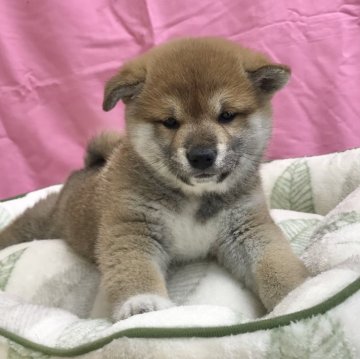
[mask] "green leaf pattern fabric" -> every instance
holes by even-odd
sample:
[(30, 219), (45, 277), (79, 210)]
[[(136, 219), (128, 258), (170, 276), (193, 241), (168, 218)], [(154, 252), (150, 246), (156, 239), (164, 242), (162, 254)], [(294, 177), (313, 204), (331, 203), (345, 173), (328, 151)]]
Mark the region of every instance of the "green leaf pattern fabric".
[(0, 207), (0, 230), (6, 226), (10, 221), (11, 220), (11, 216), (5, 208)]
[(96, 339), (99, 337), (99, 333), (105, 329), (108, 329), (110, 325), (108, 321), (104, 319), (96, 319), (92, 320), (82, 320), (76, 321), (67, 327), (63, 332), (59, 338), (57, 342), (57, 346), (67, 346), (78, 345), (82, 343), (86, 343)]
[(360, 213), (356, 211), (352, 211), (350, 212), (346, 212), (335, 214), (331, 216), (321, 225), (315, 230), (313, 234), (314, 240), (321, 238), (328, 233), (335, 232), (343, 228), (352, 224), (359, 223), (360, 221)]
[(284, 209), (302, 212), (315, 213), (310, 174), (308, 165), (305, 160), (298, 160), (289, 165), (279, 177), (276, 181), (272, 190), (270, 203), (272, 208)]
[(331, 358), (338, 359), (356, 359), (348, 346), (346, 338), (340, 322), (333, 319), (326, 315), (320, 317), (318, 316), (306, 321), (302, 330), (296, 330), (291, 326), (272, 330), (269, 348), (266, 357), (268, 359), (325, 359)]
[(8, 358), (6, 359), (46, 359), (51, 357), (48, 355), (37, 352), (24, 347), (16, 343), (10, 341), (9, 343)]
[(11, 274), (11, 273), (20, 257), (26, 249), (22, 249), (13, 253), (7, 257), (0, 261), (0, 290), (4, 290), (5, 289)]
[(301, 255), (306, 248), (311, 242), (312, 235), (316, 227), (322, 220), (316, 219), (290, 219), (283, 221), (279, 222), (278, 224), (285, 234), (289, 240), (291, 244), (292, 248), (297, 255)]

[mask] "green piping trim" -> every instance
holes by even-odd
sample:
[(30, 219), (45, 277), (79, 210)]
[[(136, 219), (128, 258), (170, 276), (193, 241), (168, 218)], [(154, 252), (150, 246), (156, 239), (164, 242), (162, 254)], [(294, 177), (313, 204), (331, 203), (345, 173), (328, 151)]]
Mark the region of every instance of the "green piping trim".
[(33, 192), (41, 190), (54, 186), (62, 184), (63, 183), (57, 183), (45, 187), (41, 187), (32, 191), (19, 194), (15, 196), (2, 199), (0, 199), (0, 203), (18, 199), (24, 197), (29, 194)]
[(168, 328), (134, 328), (123, 330), (103, 338), (72, 348), (54, 348), (35, 343), (8, 331), (0, 328), (0, 335), (29, 349), (49, 355), (63, 357), (71, 357), (81, 355), (101, 348), (116, 339), (124, 337), (131, 338), (163, 339), (178, 338), (188, 338), (192, 337), (207, 338), (221, 337), (255, 332), (261, 330), (268, 330), (289, 325), (290, 323), (310, 318), (317, 315), (323, 314), (342, 303), (360, 289), (360, 276), (359, 278), (334, 295), (323, 302), (307, 309), (273, 318), (260, 320), (246, 323), (228, 326), (212, 327)]
[(22, 193), (24, 194), (20, 194), (9, 198), (2, 199), (1, 198), (0, 203), (9, 201), (21, 198), (27, 195), (29, 193)]

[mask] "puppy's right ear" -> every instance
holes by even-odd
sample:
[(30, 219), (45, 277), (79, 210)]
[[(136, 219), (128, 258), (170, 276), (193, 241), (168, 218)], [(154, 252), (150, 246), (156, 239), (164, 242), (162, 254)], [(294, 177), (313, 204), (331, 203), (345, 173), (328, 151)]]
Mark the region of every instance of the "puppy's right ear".
[(143, 59), (139, 58), (124, 65), (117, 74), (110, 79), (106, 84), (105, 88), (103, 104), (103, 111), (109, 111), (114, 108), (118, 101), (121, 100), (126, 103), (127, 103), (137, 95), (141, 90), (145, 81), (146, 74), (146, 70), (145, 63)]

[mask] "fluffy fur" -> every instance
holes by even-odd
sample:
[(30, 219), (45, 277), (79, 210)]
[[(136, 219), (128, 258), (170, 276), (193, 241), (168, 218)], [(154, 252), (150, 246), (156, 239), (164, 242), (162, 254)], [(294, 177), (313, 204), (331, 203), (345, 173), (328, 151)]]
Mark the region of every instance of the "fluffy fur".
[[(89, 143), (84, 169), (72, 174), (59, 195), (50, 197), (25, 213), (0, 234), (0, 245), (4, 246), (35, 238), (63, 238), (80, 254), (97, 263), (102, 274), (104, 284), (114, 309), (113, 317), (116, 321), (138, 313), (169, 307), (165, 278), (169, 263), (186, 261), (208, 257), (214, 258), (258, 295), (269, 311), (290, 291), (301, 283), (308, 276), (304, 266), (292, 252), (286, 239), (270, 217), (261, 186), (258, 171), (271, 129), (271, 113), (270, 102), (272, 95), (286, 84), (290, 73), (288, 67), (272, 63), (267, 57), (225, 40), (214, 38), (176, 40), (158, 47), (127, 63), (106, 85), (103, 108), (108, 112), (122, 99), (126, 105), (126, 133), (123, 138), (113, 133), (104, 134)], [(188, 153), (196, 148), (210, 149), (217, 154), (213, 165), (206, 169), (195, 168), (188, 161)], [(224, 112), (234, 113), (234, 119), (226, 123), (219, 122), (219, 115)], [(163, 123), (169, 118), (177, 119), (178, 127), (168, 129)]]

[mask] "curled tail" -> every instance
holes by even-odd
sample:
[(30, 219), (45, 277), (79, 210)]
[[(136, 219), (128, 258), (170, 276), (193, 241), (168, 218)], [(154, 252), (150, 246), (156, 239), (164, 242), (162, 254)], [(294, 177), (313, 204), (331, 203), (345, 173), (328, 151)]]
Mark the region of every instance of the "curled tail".
[(102, 167), (106, 162), (110, 156), (116, 146), (122, 142), (122, 135), (118, 133), (114, 132), (104, 132), (92, 138), (88, 144), (84, 162), (86, 168)]
[[(63, 194), (67, 193), (65, 184), (64, 192), (50, 194), (45, 198), (37, 202), (33, 207), (29, 208), (0, 232), (0, 249), (4, 248), (11, 245), (29, 241), (36, 239), (46, 239), (63, 238), (64, 233), (64, 229), (62, 225), (62, 215), (58, 209), (62, 206), (61, 203), (64, 198)], [(105, 132), (91, 139), (88, 145), (85, 160), (85, 169), (95, 169), (104, 165), (116, 146), (122, 142), (122, 136), (114, 132)], [(80, 171), (85, 176), (87, 171)], [(71, 176), (69, 180), (71, 183)]]
[(54, 211), (56, 202), (58, 197), (58, 193), (53, 193), (36, 203), (33, 207), (29, 208), (0, 232), (0, 250), (8, 246), (37, 239), (45, 239), (54, 238), (54, 224), (52, 218)]

